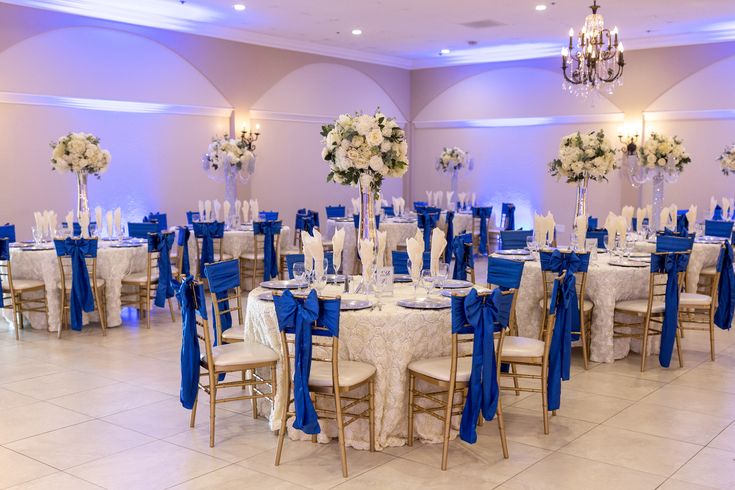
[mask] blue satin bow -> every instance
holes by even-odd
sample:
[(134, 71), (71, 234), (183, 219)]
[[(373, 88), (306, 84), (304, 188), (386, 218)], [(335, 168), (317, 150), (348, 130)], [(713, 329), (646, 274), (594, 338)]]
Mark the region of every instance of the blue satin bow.
[(159, 274), (154, 301), (155, 306), (160, 307), (164, 307), (167, 299), (173, 297), (175, 293), (171, 283), (172, 275), (170, 256), (170, 251), (173, 245), (174, 237), (173, 233), (156, 233), (148, 236), (148, 252), (159, 252), (158, 263)]
[(659, 362), (662, 367), (669, 367), (672, 354), (678, 326), (679, 310), (679, 273), (685, 271), (689, 260), (689, 254), (665, 253), (667, 254), (652, 254), (651, 259), (651, 272), (665, 272), (667, 275), (667, 280), (665, 294), (665, 307), (661, 335), (659, 357)]
[(260, 234), (264, 235), (263, 281), (267, 281), (278, 276), (278, 264), (277, 255), (274, 242), (274, 235), (280, 233), (281, 229), (281, 222), (277, 221), (262, 221), (253, 223), (253, 228), (255, 235)]
[(188, 245), (190, 235), (190, 231), (188, 227), (179, 227), (178, 231), (177, 242), (177, 246), (181, 248), (182, 252), (181, 265), (181, 269), (179, 273), (184, 276), (188, 276), (190, 273), (190, 265)]
[(688, 231), (689, 225), (687, 216), (685, 214), (677, 215), (677, 220), (676, 229), (677, 233), (682, 236), (688, 236)]
[(203, 288), (194, 284), (192, 276), (188, 276), (181, 282), (173, 281), (176, 292), (176, 296), (181, 308), (182, 320), (182, 343), (180, 357), (181, 382), (180, 387), (180, 402), (185, 409), (192, 409), (197, 398), (200, 368), (200, 349), (197, 335), (196, 314), (198, 309), (202, 317), (206, 319), (206, 309)]
[(456, 280), (467, 280), (467, 268), (474, 267), (474, 260), (471, 248), (466, 246), (466, 244), (472, 244), (472, 237), (470, 233), (456, 236), (451, 243), (453, 255), (455, 260), (452, 278)]
[(510, 203), (503, 203), (502, 208), (502, 212), (505, 216), (505, 221), (503, 224), (503, 230), (515, 230), (515, 221), (514, 216), (516, 208), (514, 204)]
[[(0, 238), (0, 261), (10, 261), (9, 244), (9, 238)], [(2, 277), (0, 274), (0, 309), (4, 307), (4, 296), (2, 286)]]
[[(445, 216), (446, 226), (446, 239), (448, 244), (453, 244), (454, 235), (453, 220), (455, 215), (454, 211), (447, 211)], [(452, 258), (450, 253), (445, 253), (445, 259), (447, 264), (451, 263)]]
[(473, 218), (480, 218), (479, 243), (479, 253), (485, 255), (488, 253), (487, 242), (487, 219), (491, 216), (492, 212), (492, 207), (484, 207), (480, 208), (474, 207), (472, 209), (473, 214)]
[(311, 399), (308, 384), (311, 366), (312, 354), (312, 327), (319, 316), (319, 300), (314, 290), (302, 301), (297, 300), (287, 289), (281, 296), (274, 296), (274, 302), (280, 331), (295, 331), (294, 401), (295, 417), (293, 427), (309, 434), (320, 434), (320, 427), (317, 415)]
[(499, 396), (499, 392), (494, 343), (494, 332), (498, 317), (497, 298), (503, 294), (496, 288), (490, 295), (480, 296), (473, 288), (466, 297), (452, 297), (452, 332), (456, 334), (474, 333), (473, 344), (472, 365), (465, 405), (462, 414), (459, 433), (461, 440), (470, 443), (475, 443), (477, 438), (476, 427), (480, 412), (485, 420), (492, 420), (496, 413)]
[(193, 223), (194, 230), (196, 238), (202, 238), (202, 247), (200, 261), (200, 274), (206, 264), (214, 262), (214, 238), (222, 239), (224, 235), (224, 222), (218, 222), (205, 223)]
[(439, 217), (439, 213), (430, 211), (424, 210), (417, 215), (417, 222), (418, 228), (423, 230), (424, 246), (426, 250), (430, 250), (431, 244), (431, 235), (433, 230), (437, 225)]
[(67, 238), (66, 240), (54, 240), (57, 256), (71, 256), (72, 282), (70, 305), (71, 328), (78, 331), (82, 329), (83, 319), (83, 312), (93, 312), (95, 307), (93, 292), (86, 263), (85, 256), (96, 256), (97, 250), (97, 240)]
[(712, 218), (712, 220), (724, 220), (723, 215), (723, 210), (722, 208), (718, 203), (715, 207), (714, 212)]
[(733, 270), (733, 249), (729, 242), (730, 241), (726, 241), (718, 257), (717, 270), (720, 274), (720, 278), (718, 286), (718, 304), (714, 318), (714, 322), (720, 329), (730, 329), (735, 311), (735, 273)]
[(549, 264), (549, 270), (559, 273), (566, 272), (559, 282), (555, 282), (550, 301), (550, 308), (556, 315), (549, 353), (549, 367), (547, 396), (548, 410), (556, 410), (560, 407), (561, 393), (561, 381), (570, 379), (571, 351), (571, 341), (578, 339), (578, 335), (573, 336), (571, 331), (579, 331), (580, 327), (579, 301), (576, 289), (576, 281), (575, 272), (579, 271), (582, 261), (575, 253), (563, 254), (556, 250), (550, 255)]

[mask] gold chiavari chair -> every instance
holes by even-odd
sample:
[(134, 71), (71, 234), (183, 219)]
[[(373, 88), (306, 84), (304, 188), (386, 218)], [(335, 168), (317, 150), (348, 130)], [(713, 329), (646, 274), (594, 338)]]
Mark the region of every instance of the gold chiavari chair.
[[(319, 419), (335, 420), (337, 425), (343, 478), (348, 478), (348, 473), (344, 429), (355, 421), (367, 419), (369, 426), (369, 450), (375, 452), (375, 408), (374, 403), (375, 367), (363, 362), (339, 360), (339, 338), (331, 333), (329, 329), (314, 322), (311, 332), (321, 332), (325, 335), (312, 335), (312, 362), (308, 385), (314, 407)], [(279, 466), (289, 417), (295, 416), (293, 392), (293, 378), (292, 367), (295, 363), (295, 354), (289, 346), (295, 346), (295, 335), (281, 330), (282, 365), (286, 372), (287, 386), (287, 401), (282, 417), (274, 466)], [(361, 388), (367, 388), (367, 395), (346, 395)], [(319, 301), (339, 300), (339, 298), (320, 298)], [(363, 404), (367, 405), (363, 410), (357, 411), (356, 407)], [(312, 435), (312, 442), (316, 443), (316, 435)], [(319, 400), (326, 402), (319, 406)]]
[[(146, 328), (150, 329), (150, 320), (151, 316), (152, 302), (155, 297), (159, 279), (159, 265), (160, 251), (153, 250), (149, 247), (147, 254), (146, 269), (140, 272), (129, 274), (123, 277), (122, 282), (123, 289), (121, 291), (121, 306), (131, 306), (137, 309), (140, 319), (145, 315), (146, 321)], [(172, 240), (176, 237), (173, 232), (160, 233), (161, 240)], [(172, 322), (175, 320), (172, 298), (168, 298), (167, 300)], [(178, 269), (172, 265), (172, 277), (176, 277), (178, 273)], [(155, 234), (149, 234), (149, 242), (151, 239), (150, 235), (157, 235)]]
[[(714, 273), (711, 278), (707, 278), (709, 282), (707, 290), (707, 294), (682, 292), (680, 295), (680, 320), (679, 327), (682, 331), (682, 337), (685, 330), (708, 331), (710, 342), (710, 356), (712, 361), (715, 361), (715, 342), (714, 319), (715, 312), (717, 308), (717, 294), (720, 277), (720, 273), (716, 267), (712, 268)], [(731, 245), (727, 244), (723, 244), (721, 248), (721, 256), (725, 251), (725, 247)]]
[[(106, 285), (105, 280), (97, 277), (97, 238), (86, 239), (91, 242), (95, 242), (94, 249), (94, 253), (85, 255), (85, 261), (89, 276), (90, 284), (93, 293), (95, 309), (99, 317), (103, 335), (106, 336), (107, 319), (106, 316)], [(71, 304), (70, 306), (72, 283), (72, 260), (70, 255), (57, 255), (58, 264), (60, 273), (60, 281), (56, 287), (60, 290), (61, 306), (61, 323), (56, 337), (61, 338), (61, 331), (70, 324), (70, 319), (67, 315), (67, 311), (71, 316)], [(79, 240), (79, 238), (74, 238), (74, 240)]]
[[(508, 378), (513, 381), (513, 386), (500, 386), (500, 390), (513, 391), (517, 395), (521, 392), (539, 393), (541, 396), (544, 433), (549, 434), (547, 387), (548, 373), (549, 353), (556, 315), (552, 313), (544, 316), (544, 320), (541, 327), (539, 339), (523, 337), (517, 334), (517, 326), (515, 318), (515, 298), (510, 320), (510, 334), (505, 336), (504, 342), (499, 355), (500, 362), (504, 364), (510, 364), (511, 368), (510, 372), (500, 372), (500, 379)], [(538, 373), (518, 372), (517, 366), (540, 369)], [(529, 380), (538, 382), (538, 387), (520, 385), (519, 380)]]
[[(461, 416), (465, 403), (473, 361), (472, 344), (474, 340), (474, 334), (451, 333), (451, 353), (449, 357), (431, 358), (414, 361), (409, 364), (408, 436), (407, 445), (413, 447), (415, 414), (426, 414), (443, 422), (443, 443), (441, 469), (447, 470), (449, 442), (453, 416)], [(501, 401), (499, 398), (496, 414), (504, 459), (509, 457)], [(499, 383), (501, 365), (499, 354), (502, 350), (505, 337), (505, 328), (495, 334), (496, 364), (496, 375)], [(417, 380), (431, 384), (433, 391), (423, 391), (417, 388)], [(514, 295), (513, 305), (515, 305), (515, 288), (501, 293), (503, 295)], [(479, 296), (487, 296), (491, 293), (483, 293)], [(419, 403), (422, 399), (424, 404)]]
[[(200, 356), (200, 376), (199, 389), (209, 395), (210, 419), (210, 447), (214, 447), (216, 408), (217, 404), (242, 400), (252, 400), (255, 405), (259, 399), (268, 399), (273, 405), (277, 389), (276, 376), (277, 353), (263, 344), (243, 342), (213, 345), (212, 331), (207, 319), (201, 316), (198, 305), (196, 311), (197, 337), (204, 349)], [(228, 388), (239, 388), (243, 390), (247, 387), (251, 388), (250, 394), (217, 398), (217, 391)], [(220, 374), (248, 372), (250, 376), (244, 377), (238, 381), (219, 380)], [(190, 427), (194, 428), (198, 401), (198, 392), (190, 417)], [(269, 369), (269, 377), (265, 377), (258, 373), (259, 369)], [(221, 338), (221, 331), (215, 327), (216, 335)], [(195, 283), (196, 288), (202, 287), (202, 283)], [(201, 378), (205, 378), (209, 384), (202, 383)], [(195, 298), (201, 297), (195, 294)]]
[[(264, 251), (265, 235), (254, 233), (254, 247), (252, 252), (246, 252), (240, 255), (240, 263), (242, 282), (245, 283), (248, 279), (252, 282), (250, 290), (255, 289), (262, 279), (264, 272)], [(278, 233), (274, 233), (274, 246), (276, 253), (276, 263), (281, 271), (281, 257), (280, 252), (281, 234), (279, 229)]]
[(16, 340), (19, 340), (19, 330), (24, 327), (23, 318), (23, 313), (36, 312), (45, 313), (48, 319), (48, 309), (44, 282), (35, 280), (14, 278), (10, 258), (8, 238), (0, 238), (0, 282), (2, 282), (2, 290), (3, 304), (7, 307), (9, 301), (13, 311), (13, 320)]
[[(214, 253), (214, 262), (229, 260), (233, 258), (233, 256), (224, 252), (224, 237), (216, 238), (212, 237)], [(202, 277), (202, 271), (200, 269), (200, 263), (202, 244), (203, 239), (192, 232), (195, 246), (195, 256), (196, 272), (195, 277), (200, 278)], [(197, 224), (195, 222), (195, 230)]]
[[(622, 301), (615, 304), (614, 316), (622, 314), (629, 318), (634, 316), (637, 320), (614, 320), (613, 338), (633, 338), (641, 340), (641, 373), (645, 370), (646, 361), (648, 354), (649, 336), (661, 336), (665, 310), (665, 295), (668, 276), (665, 272), (650, 271), (648, 294), (646, 298)], [(681, 347), (681, 324), (676, 331), (676, 345), (680, 368), (683, 367), (683, 361)], [(654, 252), (651, 256), (672, 254), (681, 255), (689, 255), (691, 251), (681, 252)], [(679, 286), (685, 285), (686, 271), (681, 271), (679, 275)]]
[[(586, 265), (583, 269), (575, 273), (578, 302), (578, 306), (580, 317), (580, 329), (577, 331), (572, 330), (572, 335), (578, 335), (582, 349), (583, 355), (583, 361), (585, 370), (589, 370), (589, 358), (591, 339), (591, 325), (594, 303), (585, 297), (588, 267), (590, 258), (590, 252), (574, 252)], [(542, 262), (542, 277), (544, 296), (539, 304), (544, 313), (544, 322), (546, 322), (549, 311), (549, 303), (553, 288), (554, 280), (559, 276), (556, 272), (549, 270), (544, 270), (543, 261)], [(541, 250), (541, 254), (548, 253)]]

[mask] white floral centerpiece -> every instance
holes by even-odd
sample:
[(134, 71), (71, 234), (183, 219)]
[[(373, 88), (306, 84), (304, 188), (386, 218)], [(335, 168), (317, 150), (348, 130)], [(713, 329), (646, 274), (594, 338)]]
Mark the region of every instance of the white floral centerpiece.
[(106, 170), (111, 160), (111, 156), (109, 151), (100, 148), (100, 139), (93, 134), (81, 133), (70, 133), (51, 143), (52, 153), (51, 162), (53, 170), (89, 174), (98, 176)]
[(254, 154), (249, 150), (246, 142), (242, 140), (232, 139), (226, 134), (221, 137), (214, 137), (208, 148), (208, 152), (204, 155), (202, 160), (205, 170), (211, 169), (215, 171), (236, 169), (234, 170), (241, 171), (244, 167), (247, 171), (254, 164), (255, 158)]
[(361, 201), (358, 235), (360, 239), (370, 240), (377, 246), (376, 224), (374, 219), (375, 207), (374, 202), (380, 191), (384, 177), (402, 177), (408, 170), (407, 144), (404, 131), (393, 118), (388, 118), (378, 109), (373, 115), (357, 113), (353, 116), (346, 114), (340, 115), (334, 123), (322, 126), (321, 134), (323, 142), (322, 158), (329, 163), (330, 171), (327, 176), (327, 181), (345, 185), (359, 186)]
[(88, 216), (89, 208), (87, 186), (87, 177), (91, 174), (98, 177), (107, 170), (111, 159), (110, 152), (101, 148), (99, 138), (91, 134), (79, 132), (71, 133), (61, 137), (55, 142), (49, 143), (52, 149), (51, 164), (54, 171), (75, 173), (77, 180), (77, 202), (76, 209), (78, 218), (84, 214)]
[(565, 178), (567, 183), (577, 183), (587, 179), (598, 181), (607, 180), (607, 174), (618, 167), (618, 163), (615, 157), (615, 151), (606, 138), (603, 129), (586, 134), (578, 132), (563, 137), (559, 149), (558, 157), (549, 164), (550, 174), (558, 178)]
[(437, 161), (436, 168), (439, 171), (444, 173), (453, 172), (457, 172), (469, 166), (470, 162), (468, 153), (456, 146), (454, 147), (444, 147), (440, 156)]
[(720, 156), (718, 159), (720, 163), (723, 174), (728, 175), (731, 173), (735, 173), (735, 143), (726, 148), (724, 152)]
[(345, 185), (356, 185), (361, 181), (368, 182), (371, 190), (375, 194), (379, 193), (384, 177), (402, 177), (408, 169), (407, 145), (404, 130), (400, 128), (394, 119), (386, 117), (378, 110), (373, 115), (357, 113), (353, 116), (346, 114), (340, 115), (334, 123), (322, 126), (321, 134), (323, 138), (324, 147), (322, 151), (322, 158), (329, 163), (330, 170), (326, 180)]
[(679, 173), (683, 171), (685, 165), (691, 162), (691, 159), (683, 145), (683, 141), (678, 136), (670, 137), (658, 133), (652, 132), (645, 142), (639, 149), (640, 163), (642, 167), (650, 169), (662, 168), (671, 173)]

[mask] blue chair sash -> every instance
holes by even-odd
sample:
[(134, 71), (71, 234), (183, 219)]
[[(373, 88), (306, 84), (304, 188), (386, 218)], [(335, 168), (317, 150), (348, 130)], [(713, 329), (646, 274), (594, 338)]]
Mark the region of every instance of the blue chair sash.
[(159, 277), (154, 300), (154, 304), (158, 307), (164, 307), (167, 299), (174, 296), (175, 292), (171, 283), (172, 277), (172, 273), (170, 257), (170, 251), (173, 245), (174, 237), (174, 233), (157, 233), (148, 235), (148, 253), (159, 252), (158, 263)]
[(187, 224), (191, 225), (196, 221), (200, 221), (201, 217), (199, 212), (197, 211), (187, 211), (186, 214), (187, 220)]
[(533, 230), (502, 230), (500, 234), (501, 245), (503, 250), (516, 249), (521, 249), (526, 247), (526, 238), (533, 235)]
[(8, 238), (11, 243), (16, 242), (16, 236), (15, 225), (8, 223), (4, 225), (0, 226), (0, 238)]
[[(453, 222), (455, 213), (451, 210), (446, 212), (445, 218), (446, 226), (446, 239), (448, 244), (452, 244), (454, 237), (454, 226)], [(448, 265), (451, 261), (452, 257), (452, 253), (445, 253), (445, 259)]]
[(180, 357), (181, 382), (180, 387), (180, 402), (185, 409), (192, 409), (197, 397), (200, 369), (200, 349), (197, 335), (196, 316), (198, 311), (202, 318), (206, 319), (206, 305), (203, 288), (194, 284), (192, 276), (187, 276), (182, 282), (174, 281), (174, 287), (176, 291), (176, 296), (181, 309), (182, 319), (182, 343)]
[(85, 257), (97, 257), (97, 240), (77, 239), (68, 238), (64, 240), (54, 240), (57, 256), (71, 256), (72, 282), (70, 305), (71, 328), (78, 331), (82, 330), (83, 318), (83, 312), (93, 312), (95, 307), (94, 297), (87, 267)]
[(720, 274), (720, 279), (718, 285), (718, 304), (714, 318), (714, 322), (719, 328), (727, 330), (731, 328), (732, 323), (735, 312), (735, 273), (733, 270), (733, 248), (729, 242), (725, 242), (718, 258), (717, 266), (717, 270)]
[(157, 233), (160, 231), (157, 223), (147, 222), (136, 223), (134, 222), (128, 222), (128, 233), (129, 237), (146, 239), (150, 233)]
[(263, 280), (266, 281), (278, 276), (278, 265), (277, 254), (274, 241), (274, 235), (280, 234), (282, 225), (281, 221), (262, 221), (253, 223), (253, 230), (255, 235), (264, 235)]
[[(467, 280), (467, 268), (471, 268), (474, 267), (474, 257), (471, 249), (472, 239), (472, 234), (463, 234), (455, 237), (451, 243), (452, 249), (452, 254), (455, 260), (452, 278), (456, 280)], [(450, 254), (446, 254), (451, 258)]]
[(181, 265), (181, 269), (179, 273), (184, 276), (188, 276), (190, 273), (190, 263), (188, 245), (190, 234), (191, 233), (188, 227), (178, 227), (177, 246), (182, 248), (182, 252)]
[(498, 318), (497, 298), (503, 294), (497, 288), (489, 295), (479, 296), (476, 290), (472, 289), (466, 297), (452, 296), (452, 334), (474, 334), (471, 372), (467, 394), (461, 419), (459, 435), (462, 440), (469, 443), (475, 443), (477, 438), (476, 427), (480, 412), (485, 420), (492, 420), (496, 413), (499, 396), (499, 392), (494, 343), (494, 334)]
[[(9, 239), (3, 236), (0, 240), (0, 261), (10, 261), (9, 244)], [(2, 286), (2, 277), (0, 274), (0, 309), (5, 307), (4, 304), (4, 296)]]
[(428, 206), (428, 202), (420, 201), (414, 201), (413, 205), (415, 213), (420, 213), (422, 209)]
[(206, 264), (214, 262), (214, 239), (221, 239), (224, 235), (224, 222), (216, 222), (203, 223), (194, 223), (193, 226), (195, 237), (202, 239), (202, 244), (201, 255), (199, 259), (200, 268), (198, 270), (203, 271)]
[(501, 290), (516, 289), (520, 287), (524, 266), (524, 262), (505, 259), (497, 257), (489, 257), (487, 265), (488, 269), (487, 274), (487, 283), (501, 288)]
[(501, 212), (504, 217), (503, 228), (505, 230), (515, 230), (515, 220), (514, 216), (516, 207), (513, 203), (503, 203)]
[(431, 237), (433, 229), (436, 228), (439, 217), (439, 212), (428, 211), (426, 207), (422, 212), (417, 215), (417, 224), (419, 229), (423, 230), (424, 246), (425, 250), (430, 250), (431, 244)]
[(158, 224), (158, 230), (162, 232), (168, 229), (167, 221), (167, 217), (166, 213), (162, 213), (158, 212), (159, 213), (150, 212), (147, 216), (143, 218), (143, 222), (152, 222)]
[(334, 206), (326, 206), (326, 212), (327, 218), (336, 218), (345, 217), (346, 213), (345, 206), (341, 205), (336, 205)]
[(479, 253), (484, 255), (488, 254), (487, 243), (488, 226), (487, 221), (492, 213), (492, 207), (472, 207), (473, 218), (479, 218), (480, 222), (479, 239)]
[(590, 216), (589, 215), (587, 222), (588, 231), (589, 230), (594, 230), (598, 228), (598, 218)]
[[(355, 231), (359, 229), (360, 215), (358, 214), (353, 214), (353, 222), (355, 227)], [(376, 229), (379, 229), (380, 225), (380, 215), (375, 215)]]
[[(287, 272), (290, 280), (294, 278), (293, 268), (295, 264), (300, 262), (304, 262), (305, 258), (303, 254), (287, 254), (285, 256)], [(324, 257), (327, 261), (327, 274), (335, 274), (334, 266), (333, 261), (333, 251), (325, 251)]]
[[(407, 262), (409, 257), (407, 252), (403, 251), (391, 251), (394, 274), (409, 274)], [(422, 269), (430, 269), (431, 256), (430, 252), (424, 252), (423, 256), (423, 260)]]
[[(207, 279), (210, 291), (215, 294), (219, 309), (225, 311), (220, 314), (219, 321), (221, 333), (232, 327), (232, 318), (229, 309), (229, 302), (227, 298), (229, 290), (236, 288), (240, 286), (240, 272), (239, 261), (237, 259), (205, 265), (204, 273)], [(212, 316), (216, 321), (215, 312), (215, 305), (212, 303)], [(217, 338), (215, 335), (215, 346), (217, 343)]]
[[(320, 428), (316, 412), (311, 400), (308, 383), (310, 373), (312, 357), (312, 335), (320, 335), (339, 336), (339, 310), (340, 300), (319, 300), (314, 289), (305, 299), (298, 299), (293, 296), (290, 291), (286, 291), (280, 296), (274, 296), (274, 303), (280, 331), (295, 334), (294, 354), (295, 360), (293, 380), (294, 380), (294, 397), (295, 419), (293, 427), (309, 434), (320, 434)], [(316, 324), (327, 328), (326, 332), (322, 330), (315, 331), (311, 328)]]
[(279, 213), (278, 212), (270, 211), (260, 211), (259, 214), (258, 218), (261, 220), (266, 221), (277, 221)]
[(651, 254), (651, 272), (666, 273), (667, 277), (665, 296), (665, 309), (661, 335), (659, 357), (659, 362), (662, 367), (669, 367), (672, 354), (678, 326), (679, 310), (679, 273), (685, 271), (687, 267), (689, 259), (689, 254), (678, 254), (673, 252), (664, 254)]
[(694, 241), (694, 237), (680, 237), (675, 235), (669, 230), (669, 234), (665, 233), (657, 236), (656, 245), (656, 252), (676, 252), (691, 251), (693, 246)]
[(715, 207), (714, 212), (712, 218), (712, 220), (717, 220), (719, 221), (724, 220), (722, 207), (718, 204)]
[(608, 235), (608, 231), (606, 229), (602, 230), (588, 230), (586, 234), (586, 238), (593, 239), (597, 239), (597, 247), (602, 249), (606, 249), (606, 244)]
[(730, 239), (733, 229), (733, 222), (729, 221), (724, 221), (706, 220), (705, 225), (704, 234), (708, 236), (712, 236)]
[(394, 207), (392, 206), (382, 206), (383, 212), (386, 217), (394, 217), (395, 215)]

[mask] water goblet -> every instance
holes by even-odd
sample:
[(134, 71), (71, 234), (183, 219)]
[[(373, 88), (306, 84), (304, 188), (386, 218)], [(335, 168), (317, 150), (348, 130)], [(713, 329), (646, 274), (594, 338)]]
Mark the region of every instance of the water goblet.
[(298, 292), (301, 292), (302, 285), (304, 281), (305, 275), (305, 268), (303, 262), (298, 262), (293, 265), (292, 270), (293, 278), (297, 281), (298, 287)]
[(414, 274), (414, 268), (412, 262), (410, 258), (407, 258), (407, 264), (408, 272), (410, 276), (412, 283), (414, 291), (414, 297), (418, 296), (417, 295), (417, 291), (419, 284), (421, 276), (420, 277), (420, 269), (417, 268), (419, 272), (419, 274)]
[(447, 280), (449, 276), (449, 264), (443, 262), (438, 265), (434, 281), (437, 288), (441, 291), (443, 290)]
[(318, 274), (314, 271), (314, 288), (319, 296), (321, 296), (322, 292), (326, 286), (327, 280), (326, 272)]
[(41, 228), (37, 227), (32, 227), (32, 234), (35, 245), (40, 245), (43, 239), (43, 232)]
[(430, 296), (431, 291), (434, 286), (433, 278), (430, 269), (423, 269), (420, 274), (420, 280), (421, 284), (426, 291), (426, 297)]
[(530, 252), (534, 252), (535, 242), (535, 240), (533, 236), (527, 236), (526, 239), (526, 247)]

